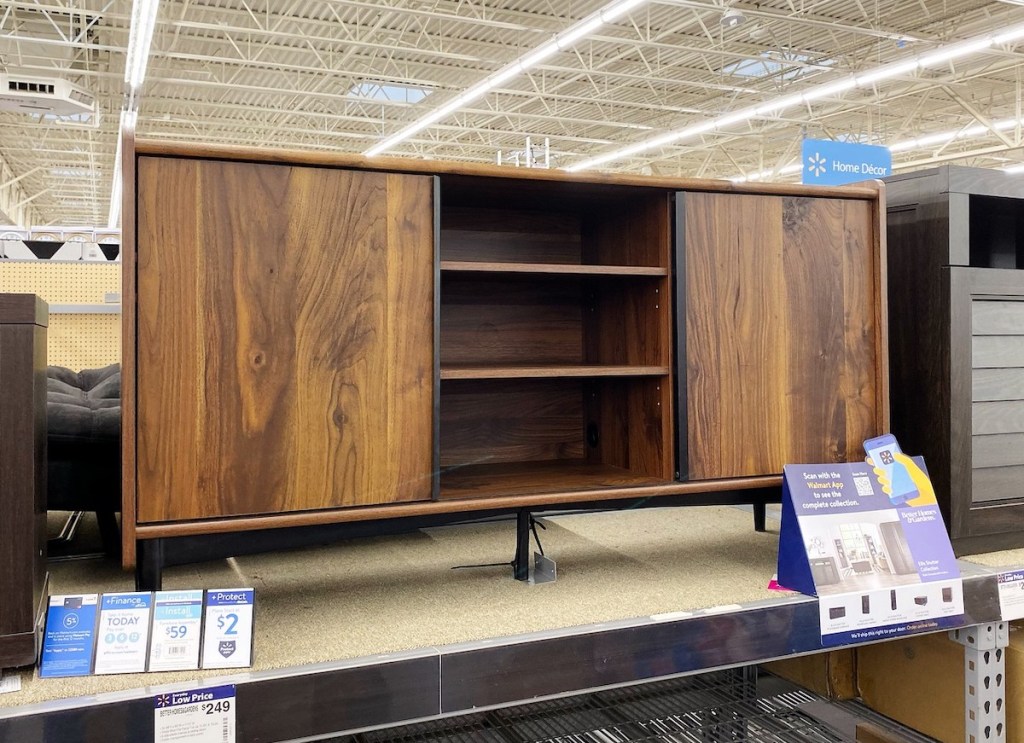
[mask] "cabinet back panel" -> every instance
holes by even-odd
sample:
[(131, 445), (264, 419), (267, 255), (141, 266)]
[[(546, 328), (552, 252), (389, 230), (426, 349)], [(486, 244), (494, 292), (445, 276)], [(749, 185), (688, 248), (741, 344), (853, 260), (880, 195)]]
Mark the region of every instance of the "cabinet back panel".
[(547, 364), (580, 364), (583, 360), (583, 315), (581, 282), (576, 279), (557, 282), (546, 281), (534, 283), (518, 279), (506, 280), (445, 277), (442, 282), (440, 364), (538, 365)]
[(666, 193), (658, 193), (641, 199), (624, 199), (619, 203), (591, 213), (583, 225), (584, 242), (583, 247), (584, 262), (598, 264), (665, 267), (669, 265), (671, 225), (670, 195)]
[(510, 381), (450, 381), (442, 384), (440, 415), (440, 458), (442, 467), (508, 462), (580, 459), (584, 456), (584, 426), (583, 385), (579, 380)]
[(432, 465), (433, 279), (432, 179), (428, 178), (277, 165), (140, 157), (138, 169), (138, 519), (143, 522), (273, 513), (430, 498)]
[(667, 300), (669, 280), (661, 278), (646, 278), (627, 282), (607, 281), (593, 284), (588, 291), (588, 299), (584, 314), (584, 341), (587, 363), (667, 366), (671, 363), (670, 352), (671, 307)]
[(588, 446), (588, 460), (624, 468), (637, 475), (654, 477), (668, 480), (674, 478), (674, 468), (671, 456), (671, 384), (666, 377), (650, 379), (609, 379), (593, 384), (586, 399), (588, 426), (593, 425), (598, 436), (596, 446)]
[(568, 264), (580, 264), (582, 259), (581, 219), (577, 214), (504, 209), (451, 207), (443, 209), (441, 217), (441, 260)]
[(851, 461), (863, 457), (861, 441), (879, 432), (876, 387), (877, 354), (876, 263), (870, 202), (820, 198), (686, 193), (684, 206), (686, 259), (685, 296), (688, 460), (690, 480), (779, 473), (785, 463)]

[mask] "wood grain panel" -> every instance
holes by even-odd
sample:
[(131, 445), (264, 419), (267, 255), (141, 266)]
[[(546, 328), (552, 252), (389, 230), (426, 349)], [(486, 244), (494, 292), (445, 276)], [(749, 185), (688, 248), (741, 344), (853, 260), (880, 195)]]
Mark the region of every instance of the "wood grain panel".
[(532, 365), (556, 364), (580, 364), (583, 360), (583, 325), (582, 286), (579, 279), (533, 284), (517, 280), (503, 281), (499, 279), (471, 277), (445, 277), (442, 282), (441, 329), (440, 357), (442, 366), (452, 364)]
[(971, 406), (972, 416), (972, 424), (971, 431), (973, 435), (991, 434), (1018, 433), (1024, 431), (1024, 401), (1004, 401), (1000, 402), (985, 402), (975, 403)]
[(663, 267), (616, 265), (588, 265), (531, 263), (462, 261), (446, 260), (440, 263), (441, 272), (482, 273), (535, 274), (554, 276), (564, 275), (573, 276), (598, 276), (621, 277), (644, 276), (669, 276), (669, 270)]
[(669, 263), (671, 225), (669, 193), (656, 193), (642, 198), (624, 199), (619, 203), (592, 212), (583, 223), (583, 250), (584, 262), (593, 264), (667, 267)]
[(430, 497), (433, 314), (408, 311), (433, 305), (432, 181), (428, 178), (258, 164), (143, 158), (139, 160), (138, 269), (139, 313), (139, 520), (145, 522), (265, 513), (413, 500)]
[(594, 463), (609, 464), (626, 469), (638, 476), (670, 479), (675, 475), (671, 454), (671, 410), (665, 400), (671, 393), (669, 377), (650, 379), (625, 379), (603, 380), (590, 386), (586, 392), (588, 433), (592, 424), (597, 435), (597, 444), (588, 446), (588, 460)]
[(1024, 368), (1010, 368), (1006, 369), (977, 369), (972, 372), (972, 398), (973, 402), (1012, 400), (1024, 400)]
[(577, 214), (505, 209), (477, 209), (449, 207), (442, 210), (441, 237), (441, 258), (445, 260), (571, 264), (581, 264), (581, 219)]
[(560, 460), (556, 461), (524, 462), (468, 466), (453, 469), (443, 475), (441, 482), (441, 500), (567, 492), (605, 488), (624, 488), (658, 484), (664, 481), (654, 477), (638, 475), (620, 467), (580, 460)]
[(778, 471), (784, 458), (783, 439), (778, 428), (782, 411), (778, 403), (785, 398), (785, 382), (780, 371), (786, 364), (787, 327), (785, 321), (782, 262), (782, 199), (710, 194), (685, 194), (686, 302), (686, 366), (688, 397), (687, 421), (690, 480), (749, 475)]
[(843, 461), (859, 458), (862, 439), (878, 433), (877, 350), (878, 335), (872, 206), (825, 199), (686, 194), (685, 198), (687, 417), (690, 479), (700, 479), (778, 473), (785, 463)]
[(980, 468), (972, 471), (972, 503), (984, 503), (1005, 500), (1019, 500), (1024, 499), (1024, 466), (1010, 466), (1006, 467)]
[(296, 512), (277, 515), (139, 525), (139, 539), (147, 539), (256, 530), (366, 521), (380, 519), (518, 508), (549, 509), (560, 504), (684, 495), (691, 496), (698, 502), (702, 496), (712, 493), (726, 494), (743, 491), (781, 488), (782, 476), (768, 476), (697, 482), (664, 482), (659, 484), (549, 492), (529, 495), (495, 495), (484, 498), (471, 498), (369, 506), (362, 508)]
[(442, 385), (440, 413), (441, 467), (456, 467), (486, 463), (572, 459), (581, 459), (584, 455), (584, 423), (582, 383), (576, 380), (501, 381), (497, 382), (465, 381), (447, 382)]
[(873, 222), (869, 203), (848, 203), (836, 199), (784, 198), (784, 270), (788, 292), (789, 346), (787, 350), (789, 462), (851, 462), (863, 457), (862, 441), (880, 432), (878, 418), (877, 371), (881, 362), (877, 344), (877, 329)]
[(603, 282), (590, 284), (584, 316), (584, 345), (587, 363), (669, 366), (671, 352), (668, 331), (671, 327), (670, 306), (668, 300), (669, 282), (663, 279), (637, 280), (626, 282)]
[[(46, 304), (38, 303), (33, 295), (0, 295), (0, 418), (0, 595), (0, 668), (30, 665), (35, 662), (37, 650), (36, 621), (46, 575), (46, 467), (47, 449), (46, 426)], [(43, 325), (34, 324), (38, 318)]]
[(972, 346), (972, 365), (974, 369), (1024, 367), (1024, 335), (1019, 336), (974, 336)]
[(1006, 434), (972, 436), (972, 464), (973, 468), (998, 467), (1013, 465), (1024, 465), (1024, 433), (1010, 433)]
[(536, 366), (504, 366), (450, 365), (440, 370), (441, 380), (551, 378), (639, 377), (644, 376), (664, 376), (669, 374), (670, 370), (669, 366), (630, 366), (609, 364), (611, 365), (558, 365)]
[(121, 554), (123, 568), (132, 568), (135, 564), (137, 509), (137, 408), (136, 404), (137, 374), (137, 307), (136, 176), (135, 135), (134, 126), (127, 126), (121, 135), (122, 153), (121, 165), (122, 187), (121, 226), (121, 273), (122, 279), (121, 296), (121, 453), (122, 457)]
[(975, 299), (972, 303), (972, 335), (1009, 335), (1024, 336), (1024, 302), (1019, 299), (1004, 301)]

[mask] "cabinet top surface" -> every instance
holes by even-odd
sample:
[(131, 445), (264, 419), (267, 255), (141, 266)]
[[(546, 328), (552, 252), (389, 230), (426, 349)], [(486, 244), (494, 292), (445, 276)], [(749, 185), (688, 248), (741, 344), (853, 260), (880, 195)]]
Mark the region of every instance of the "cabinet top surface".
[(48, 323), (48, 305), (40, 298), (33, 294), (0, 293), (0, 324), (32, 324), (46, 327)]
[(797, 184), (743, 183), (711, 179), (657, 177), (623, 173), (590, 172), (577, 174), (558, 169), (551, 170), (518, 168), (490, 164), (453, 162), (395, 157), (366, 157), (359, 154), (180, 143), (138, 139), (135, 143), (136, 155), (149, 155), (231, 160), (330, 167), (340, 167), (414, 174), (475, 176), (537, 181), (645, 187), (657, 189), (702, 191), (791, 196), (809, 196), (871, 200), (877, 199), (884, 186), (879, 181), (867, 181), (858, 185), (827, 187)]
[(1024, 198), (1024, 177), (994, 169), (956, 165), (942, 165), (942, 166), (887, 177), (883, 180), (895, 190), (890, 193), (898, 200), (906, 188), (917, 188), (916, 184), (922, 184), (920, 188), (939, 193), (957, 193), (1000, 196), (1011, 198)]

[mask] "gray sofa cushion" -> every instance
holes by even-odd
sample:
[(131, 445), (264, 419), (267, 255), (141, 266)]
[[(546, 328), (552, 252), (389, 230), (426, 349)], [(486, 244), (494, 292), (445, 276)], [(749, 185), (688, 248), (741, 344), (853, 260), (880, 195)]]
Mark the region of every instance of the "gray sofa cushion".
[(47, 408), (48, 436), (50, 441), (72, 441), (85, 442), (118, 441), (120, 434), (120, 364), (114, 364), (101, 369), (87, 370), (77, 373), (65, 368), (52, 366), (47, 369)]

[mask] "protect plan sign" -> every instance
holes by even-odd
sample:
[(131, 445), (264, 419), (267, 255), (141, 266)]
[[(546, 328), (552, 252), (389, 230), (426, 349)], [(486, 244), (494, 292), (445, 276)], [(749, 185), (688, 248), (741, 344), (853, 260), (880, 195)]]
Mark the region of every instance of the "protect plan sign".
[(838, 185), (890, 176), (892, 171), (892, 162), (891, 153), (887, 147), (854, 143), (812, 139), (804, 139), (802, 148), (803, 184)]

